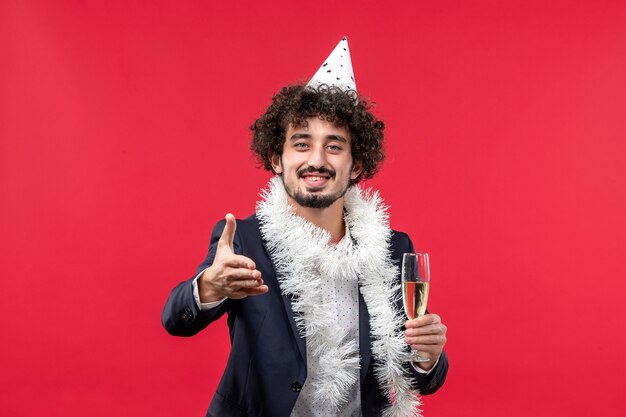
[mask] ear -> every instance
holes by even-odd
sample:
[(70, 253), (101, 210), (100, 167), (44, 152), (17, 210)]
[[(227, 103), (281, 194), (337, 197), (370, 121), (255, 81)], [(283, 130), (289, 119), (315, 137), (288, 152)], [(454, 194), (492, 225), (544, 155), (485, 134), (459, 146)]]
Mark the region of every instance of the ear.
[(276, 154), (272, 154), (270, 158), (270, 160), (274, 173), (279, 174), (283, 173), (282, 172), (282, 167), (280, 155)]
[(356, 161), (353, 165), (350, 176), (351, 180), (354, 180), (359, 177), (363, 170), (363, 163), (360, 161)]

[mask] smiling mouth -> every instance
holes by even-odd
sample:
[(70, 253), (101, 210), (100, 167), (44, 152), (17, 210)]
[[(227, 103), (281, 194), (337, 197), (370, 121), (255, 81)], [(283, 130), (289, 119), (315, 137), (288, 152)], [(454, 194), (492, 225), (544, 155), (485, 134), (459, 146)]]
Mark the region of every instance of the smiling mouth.
[(308, 173), (300, 176), (300, 177), (304, 182), (306, 184), (310, 191), (313, 191), (322, 187), (332, 178), (328, 175), (321, 175), (318, 173)]
[(331, 178), (327, 176), (318, 176), (310, 175), (306, 175), (301, 177), (307, 180), (313, 182), (327, 180)]

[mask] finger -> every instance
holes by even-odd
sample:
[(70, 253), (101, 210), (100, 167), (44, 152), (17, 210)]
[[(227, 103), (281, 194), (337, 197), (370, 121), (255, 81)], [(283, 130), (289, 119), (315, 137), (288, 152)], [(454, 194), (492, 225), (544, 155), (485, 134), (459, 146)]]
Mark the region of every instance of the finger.
[(432, 324), (437, 324), (441, 323), (441, 319), (439, 315), (435, 314), (428, 314), (423, 317), (428, 317), (432, 318)]
[(268, 287), (261, 282), (263, 281), (253, 280), (239, 280), (232, 283), (227, 287), (229, 292), (240, 296), (255, 295), (258, 293), (263, 293), (268, 292), (264, 289)]
[(441, 335), (434, 335), (430, 336), (423, 336), (415, 337), (405, 336), (405, 340), (407, 344), (411, 344), (412, 345), (417, 344), (421, 345), (444, 346), (447, 340), (445, 336)]
[(237, 268), (246, 268), (252, 270), (256, 268), (255, 262), (251, 259), (247, 257), (242, 255), (232, 254), (233, 255), (228, 255), (223, 258), (222, 259), (223, 264), (228, 267)]
[(436, 314), (428, 314), (421, 317), (416, 318), (412, 320), (407, 320), (405, 324), (405, 328), (416, 328), (430, 325), (434, 324), (441, 323), (441, 317)]
[(269, 291), (269, 287), (266, 285), (261, 285), (259, 286), (245, 289), (248, 295), (261, 295), (266, 293)]
[(236, 291), (255, 288), (263, 285), (263, 281), (256, 279), (239, 279), (229, 283), (231, 290)]
[(223, 272), (222, 276), (226, 281), (227, 285), (238, 285), (236, 281), (260, 281), (262, 284), (261, 272), (257, 270), (251, 270), (247, 268), (226, 268)]
[(252, 296), (263, 295), (269, 291), (268, 285), (261, 285), (261, 286), (249, 288), (243, 288), (229, 295), (230, 298), (244, 298), (248, 296)]
[(429, 325), (421, 327), (415, 328), (407, 328), (405, 333), (408, 336), (435, 335), (441, 334), (445, 335), (447, 331), (447, 327), (442, 324), (437, 324), (435, 325)]
[(428, 356), (433, 357), (437, 357), (441, 355), (442, 351), (443, 351), (441, 347), (434, 345), (415, 344), (411, 344), (410, 346), (412, 350), (417, 350), (420, 354), (424, 353)]
[(219, 241), (219, 246), (227, 246), (231, 252), (234, 252), (233, 245), (234, 237), (236, 229), (236, 221), (234, 216), (229, 212), (225, 217), (226, 223)]

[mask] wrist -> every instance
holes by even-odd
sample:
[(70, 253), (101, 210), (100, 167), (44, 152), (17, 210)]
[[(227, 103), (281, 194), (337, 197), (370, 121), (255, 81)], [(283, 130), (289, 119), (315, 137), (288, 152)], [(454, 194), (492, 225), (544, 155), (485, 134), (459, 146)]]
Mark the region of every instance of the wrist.
[(427, 362), (421, 362), (411, 361), (412, 365), (426, 372), (430, 371), (434, 366), (435, 361), (431, 360)]
[(224, 299), (224, 296), (215, 290), (211, 284), (208, 278), (209, 268), (203, 272), (197, 282), (198, 286), (198, 295), (201, 303), (210, 303), (220, 301)]

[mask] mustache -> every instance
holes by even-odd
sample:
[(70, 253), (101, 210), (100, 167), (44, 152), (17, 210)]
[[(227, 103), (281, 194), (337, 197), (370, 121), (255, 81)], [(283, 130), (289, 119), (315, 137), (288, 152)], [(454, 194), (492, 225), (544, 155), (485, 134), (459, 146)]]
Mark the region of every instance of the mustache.
[(308, 166), (308, 167), (298, 170), (297, 173), (298, 176), (301, 176), (307, 173), (312, 173), (327, 174), (332, 178), (334, 178), (337, 172), (333, 170), (322, 166), (322, 167), (317, 168), (312, 166)]

